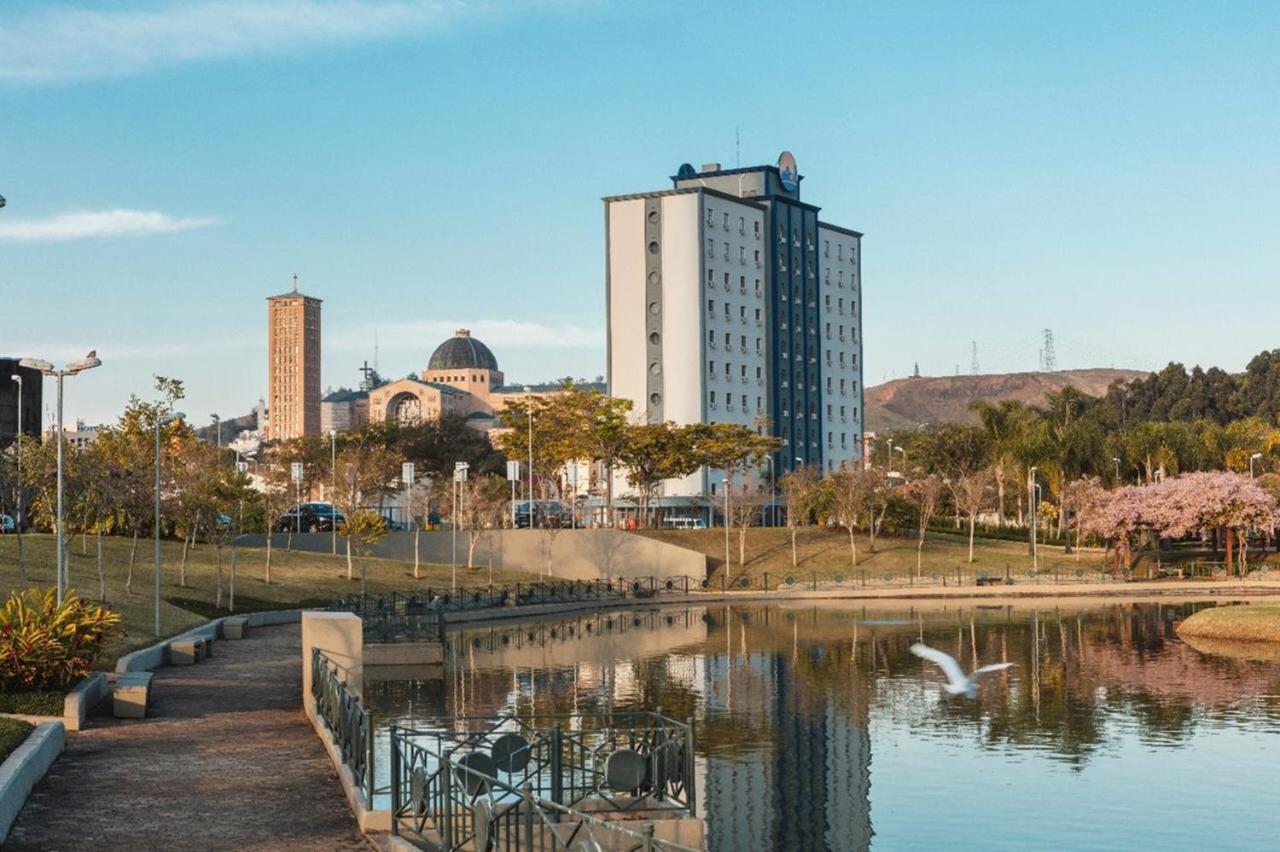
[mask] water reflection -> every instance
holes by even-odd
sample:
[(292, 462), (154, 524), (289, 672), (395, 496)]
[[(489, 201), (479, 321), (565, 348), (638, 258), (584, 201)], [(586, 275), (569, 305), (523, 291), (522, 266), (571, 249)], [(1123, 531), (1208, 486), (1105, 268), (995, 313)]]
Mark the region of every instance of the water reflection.
[[(1198, 605), (1151, 602), (1088, 607), (1065, 605), (868, 607), (755, 605), (627, 612), (452, 633), (443, 682), (370, 684), (368, 695), (384, 722), (434, 724), (453, 715), (588, 713), (609, 706), (636, 706), (695, 721), (698, 736), (700, 809), (711, 850), (921, 848), (1101, 848), (1161, 844), (1170, 848), (1220, 845), (1233, 811), (1247, 824), (1230, 828), (1234, 848), (1269, 848), (1280, 821), (1259, 790), (1238, 782), (1252, 772), (1261, 780), (1280, 756), (1280, 667), (1270, 659), (1240, 659), (1204, 654), (1178, 641), (1172, 628)], [(937, 668), (909, 654), (910, 643), (922, 640), (953, 655), (967, 668), (995, 661), (1015, 661), (1017, 667), (986, 679), (975, 701), (945, 695)], [(1171, 796), (1171, 787), (1233, 791), (1209, 809), (1203, 797)]]

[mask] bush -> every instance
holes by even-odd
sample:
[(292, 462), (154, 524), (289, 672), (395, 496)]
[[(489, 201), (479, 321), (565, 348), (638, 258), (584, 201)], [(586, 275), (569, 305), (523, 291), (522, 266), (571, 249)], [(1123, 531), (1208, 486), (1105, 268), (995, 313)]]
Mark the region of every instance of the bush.
[(0, 610), (0, 691), (12, 693), (66, 688), (88, 674), (92, 664), (99, 656), (107, 639), (122, 632), (120, 615), (67, 592), (61, 605), (56, 604), (55, 590), (29, 589), (23, 592), (13, 592)]
[(22, 745), (33, 730), (34, 726), (24, 721), (5, 718), (0, 718), (0, 762), (4, 761), (15, 749)]

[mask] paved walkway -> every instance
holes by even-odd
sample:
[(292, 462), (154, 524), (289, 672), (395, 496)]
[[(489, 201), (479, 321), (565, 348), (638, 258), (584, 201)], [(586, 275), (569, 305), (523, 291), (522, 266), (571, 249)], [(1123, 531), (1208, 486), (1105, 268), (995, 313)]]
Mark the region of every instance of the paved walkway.
[(196, 666), (158, 669), (153, 686), (153, 713), (145, 720), (94, 719), (85, 731), (69, 734), (66, 751), (36, 788), (14, 825), (4, 850), (154, 849), (327, 850), (372, 848), (359, 831), (323, 746), (301, 711), (300, 628), (297, 624), (253, 630), (247, 640), (215, 642), (214, 656)]

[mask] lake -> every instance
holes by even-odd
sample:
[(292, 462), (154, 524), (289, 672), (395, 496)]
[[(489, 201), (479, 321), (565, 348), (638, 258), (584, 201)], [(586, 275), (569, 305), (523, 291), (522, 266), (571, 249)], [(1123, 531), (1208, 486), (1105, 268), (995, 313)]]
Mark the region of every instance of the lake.
[[(444, 681), (368, 683), (365, 696), (380, 724), (438, 725), (444, 716), (519, 713), (590, 713), (608, 706), (652, 709), (696, 723), (699, 813), (706, 821), (709, 850), (1168, 849), (1277, 849), (1280, 823), (1275, 797), (1280, 774), (1280, 662), (1204, 654), (1178, 640), (1173, 625), (1203, 604), (1147, 602), (1099, 604), (1067, 600), (1002, 606), (922, 602), (912, 606), (828, 604), (755, 604), (627, 611), (453, 631)], [(907, 650), (921, 640), (956, 657), (964, 667), (1009, 660), (1017, 666), (986, 678), (976, 699), (946, 695), (940, 671)]]

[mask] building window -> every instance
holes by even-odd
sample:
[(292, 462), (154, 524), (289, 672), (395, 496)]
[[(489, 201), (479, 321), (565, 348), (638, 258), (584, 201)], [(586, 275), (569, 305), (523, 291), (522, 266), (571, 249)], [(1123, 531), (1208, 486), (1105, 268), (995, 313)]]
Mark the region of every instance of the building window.
[(839, 387), (841, 395), (844, 395), (846, 392), (846, 379), (840, 379)]
[(725, 262), (730, 260), (730, 245), (727, 241), (723, 243), (724, 257)]
[(831, 298), (829, 294), (826, 294), (824, 298), (824, 306), (826, 310), (830, 310), (831, 306)]
[(754, 290), (757, 297), (762, 297), (762, 287), (761, 280), (757, 278), (755, 282)]
[(723, 285), (725, 290), (727, 291), (731, 289), (730, 279), (731, 279), (730, 273), (726, 272), (723, 275)]
[(714, 407), (716, 403), (716, 393), (713, 389), (708, 392), (708, 400), (710, 404)]
[(740, 306), (740, 322), (746, 323), (747, 319), (746, 310), (747, 310), (745, 305)]
[(725, 345), (726, 349), (731, 348), (732, 344), (732, 335), (726, 332), (724, 336), (725, 338)]
[(727, 231), (729, 230), (730, 215), (727, 211), (723, 215), (723, 220), (724, 230)]
[(838, 274), (838, 287), (843, 288), (844, 286), (844, 274), (842, 270)]
[(715, 300), (711, 299), (708, 299), (707, 304), (707, 308), (708, 314), (714, 314), (715, 308)]
[(761, 235), (761, 223), (758, 221), (753, 222), (754, 228), (754, 235), (756, 239), (759, 239)]
[(731, 372), (732, 366), (731, 362), (726, 361), (724, 364), (724, 369), (725, 379), (728, 380), (731, 378)]
[(706, 210), (706, 223), (707, 227), (714, 227), (714, 211), (710, 209)]
[(837, 260), (843, 260), (843, 245), (838, 243), (837, 248)]
[(740, 264), (745, 265), (746, 261), (745, 250), (745, 246), (739, 246), (739, 254)]
[(714, 257), (714, 241), (709, 237), (706, 242), (706, 249), (707, 257), (710, 258)]
[(723, 306), (724, 308), (724, 318), (727, 322), (731, 320), (731, 305), (726, 301)]
[(707, 276), (706, 285), (709, 289), (714, 287), (714, 271), (710, 267), (707, 271)]
[(761, 253), (758, 249), (754, 251), (754, 262), (756, 267), (759, 268), (761, 265)]
[(745, 295), (746, 293), (745, 276), (740, 276), (739, 285), (739, 291), (741, 295)]
[(714, 331), (708, 331), (708, 344), (710, 348), (716, 348), (716, 339)]
[(739, 223), (739, 235), (745, 235), (745, 218), (740, 216)]
[(824, 240), (824, 257), (829, 258), (830, 256), (830, 240)]

